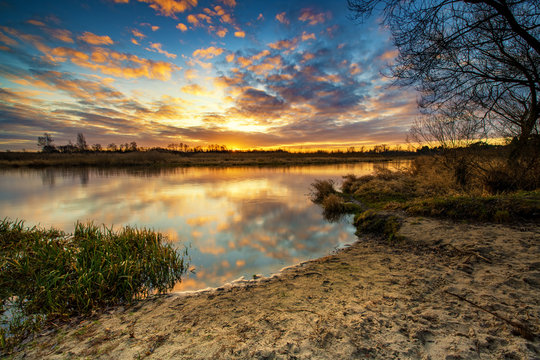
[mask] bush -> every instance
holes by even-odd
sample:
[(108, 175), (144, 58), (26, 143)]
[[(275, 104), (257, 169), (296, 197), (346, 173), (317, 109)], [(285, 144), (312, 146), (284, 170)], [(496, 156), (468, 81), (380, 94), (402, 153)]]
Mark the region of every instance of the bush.
[(386, 239), (391, 240), (397, 240), (402, 238), (398, 234), (401, 224), (397, 217), (384, 214), (378, 213), (373, 210), (368, 210), (356, 215), (354, 220), (354, 224), (357, 229), (357, 236), (362, 233), (373, 234), (378, 236), (382, 236)]
[(343, 198), (336, 194), (330, 194), (322, 201), (323, 215), (327, 220), (332, 221), (337, 221), (345, 214), (346, 210), (345, 204)]
[[(8, 308), (14, 315), (11, 328), (22, 328), (13, 322), (22, 320), (23, 328), (29, 328), (41, 318), (49, 319), (89, 313), (106, 306), (128, 303), (155, 293), (162, 293), (173, 288), (187, 269), (183, 254), (179, 254), (170, 244), (164, 244), (162, 235), (151, 230), (126, 227), (117, 232), (105, 227), (78, 223), (73, 235), (67, 236), (63, 232), (53, 229), (24, 228), (23, 222), (11, 222), (5, 219), (0, 224), (0, 309)], [(15, 343), (17, 337), (25, 337), (26, 333), (11, 334), (10, 340), (5, 333), (1, 336), (6, 347)]]
[(336, 191), (334, 187), (334, 180), (322, 180), (316, 179), (314, 183), (311, 184), (311, 191), (310, 196), (312, 201), (317, 204), (321, 204), (326, 197), (331, 194), (336, 194)]

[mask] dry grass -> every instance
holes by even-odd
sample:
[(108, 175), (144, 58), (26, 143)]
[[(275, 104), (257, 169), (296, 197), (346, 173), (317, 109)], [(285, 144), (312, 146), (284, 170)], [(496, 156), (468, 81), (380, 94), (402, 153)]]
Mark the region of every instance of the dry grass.
[[(123, 167), (128, 166), (161, 167), (188, 166), (268, 166), (322, 164), (347, 163), (365, 161), (387, 161), (391, 159), (384, 155), (353, 153), (300, 153), (278, 152), (264, 152), (188, 153), (175, 152), (156, 150), (146, 151), (128, 152), (124, 153), (116, 152), (77, 153), (71, 154), (49, 153), (0, 152), (0, 167), (34, 167), (67, 166)], [(410, 158), (411, 154), (401, 156)], [(392, 159), (397, 157), (393, 155)]]

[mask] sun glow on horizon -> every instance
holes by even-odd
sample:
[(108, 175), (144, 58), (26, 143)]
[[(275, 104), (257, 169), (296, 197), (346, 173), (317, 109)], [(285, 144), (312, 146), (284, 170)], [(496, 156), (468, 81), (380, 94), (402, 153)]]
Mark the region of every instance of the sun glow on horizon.
[(58, 145), (73, 141), (81, 131), (91, 144), (136, 143), (148, 147), (180, 142), (201, 146), (221, 144), (240, 149), (288, 147), (338, 147), (342, 144), (368, 145), (403, 142), (409, 125), (416, 114), (416, 95), (390, 86), (380, 74), (386, 63), (397, 55), (387, 32), (374, 23), (356, 24), (349, 20), (346, 5), (319, 0), (278, 1), (268, 2), (202, 0), (185, 7), (173, 5), (185, 2), (175, 0), (165, 7), (155, 1), (82, 4), (65, 0), (30, 0), (26, 6), (15, 5), (0, 14), (0, 110), (4, 133), (0, 142), (0, 150), (36, 149), (36, 138), (46, 132), (52, 134)]

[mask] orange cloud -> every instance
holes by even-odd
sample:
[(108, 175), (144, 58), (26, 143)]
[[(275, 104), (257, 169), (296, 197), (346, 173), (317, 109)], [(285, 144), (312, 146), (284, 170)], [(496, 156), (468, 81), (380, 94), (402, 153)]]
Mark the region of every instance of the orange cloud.
[(199, 25), (199, 21), (195, 15), (191, 14), (187, 16), (187, 21), (195, 26), (197, 26)]
[(227, 33), (228, 30), (224, 28), (221, 29), (216, 32), (216, 34), (220, 37), (224, 37)]
[(57, 39), (67, 43), (74, 43), (74, 42), (72, 38), (72, 34), (69, 30), (61, 29), (52, 29), (47, 31), (50, 35)]
[[(137, 0), (137, 1), (150, 4), (150, 7), (159, 12), (163, 15), (174, 17), (176, 13), (182, 13), (198, 5), (198, 0)], [(112, 0), (116, 3), (129, 3), (129, 0)]]
[(74, 49), (63, 47), (59, 47), (52, 49), (42, 46), (39, 50), (44, 51), (46, 57), (50, 60), (56, 62), (63, 62), (68, 59), (73, 63), (79, 66), (100, 71), (105, 74), (128, 79), (145, 77), (150, 79), (169, 80), (173, 71), (180, 69), (171, 63), (160, 61), (155, 61), (139, 57), (135, 55), (122, 53), (103, 48), (99, 48), (93, 51), (91, 57), (85, 53)]
[(282, 13), (277, 14), (275, 18), (281, 23), (288, 25), (290, 24), (290, 22), (288, 18), (286, 16), (286, 12), (282, 12)]
[(14, 46), (18, 44), (19, 43), (15, 40), (5, 35), (4, 33), (0, 32), (0, 42), (1, 42), (7, 45)]
[(313, 33), (308, 34), (308, 33), (304, 31), (305, 32), (303, 32), (301, 37), (302, 41), (306, 41), (311, 39), (315, 40), (316, 38), (315, 34)]
[(46, 26), (46, 24), (40, 21), (31, 19), (32, 20), (28, 20), (27, 23), (37, 26)]
[(146, 37), (146, 35), (142, 34), (139, 30), (135, 29), (134, 30), (133, 28), (132, 33), (135, 37), (141, 38), (141, 39)]
[(188, 94), (200, 96), (208, 95), (208, 91), (204, 88), (197, 84), (191, 84), (185, 86), (181, 88), (181, 91)]
[(154, 31), (154, 32), (158, 30), (160, 27), (158, 26), (151, 26), (152, 31)]
[(306, 53), (303, 55), (302, 62), (305, 62), (313, 59), (314, 57), (315, 59), (315, 55), (311, 53)]
[(231, 53), (227, 55), (226, 58), (227, 62), (229, 62), (229, 63), (233, 61), (234, 61), (235, 57), (235, 54), (233, 53)]
[(298, 41), (299, 40), (295, 38), (291, 40), (283, 40), (268, 44), (269, 47), (276, 50), (284, 50), (282, 49), (290, 50), (294, 50), (296, 47)]
[(186, 25), (182, 23), (180, 23), (175, 27), (178, 29), (182, 31), (183, 32), (187, 31), (188, 29)]
[(304, 22), (308, 22), (309, 25), (315, 25), (326, 22), (326, 18), (330, 17), (330, 13), (316, 13), (311, 9), (302, 9), (301, 14), (299, 18), (300, 21)]
[(135, 38), (131, 38), (131, 42), (136, 45), (140, 45), (136, 39)]
[(399, 52), (396, 48), (395, 50), (390, 50), (382, 54), (379, 58), (384, 61), (393, 60), (398, 56)]
[(351, 75), (355, 75), (361, 72), (361, 69), (358, 64), (354, 63), (350, 65), (350, 73)]
[(210, 59), (220, 55), (223, 53), (224, 49), (212, 46), (205, 49), (200, 49), (196, 50), (193, 52), (193, 56), (208, 59)]
[(192, 80), (197, 78), (198, 77), (197, 70), (193, 69), (187, 69), (184, 74), (184, 77), (189, 80)]
[(259, 53), (253, 56), (252, 59), (253, 61), (257, 61), (261, 59), (262, 57), (266, 57), (266, 56), (270, 55), (270, 51), (266, 50), (264, 50)]
[(237, 4), (235, 0), (218, 0), (221, 2), (226, 5), (230, 7), (235, 7), (236, 5)]
[(245, 32), (243, 31), (236, 31), (234, 34), (234, 36), (240, 38), (244, 38), (245, 36)]
[(170, 53), (162, 49), (162, 44), (158, 43), (151, 43), (150, 46), (150, 48), (146, 48), (146, 50), (154, 52), (157, 52), (166, 56), (166, 57), (176, 59), (177, 55), (175, 54)]
[(99, 36), (94, 34), (90, 32), (84, 32), (83, 35), (79, 36), (78, 39), (92, 45), (111, 45), (114, 43), (110, 37), (106, 35), (102, 36)]
[(243, 67), (246, 67), (251, 65), (252, 64), (252, 60), (248, 58), (244, 57), (238, 57), (237, 60), (238, 64)]
[(245, 260), (237, 260), (236, 262), (236, 266), (239, 267), (243, 267), (245, 264), (246, 263)]

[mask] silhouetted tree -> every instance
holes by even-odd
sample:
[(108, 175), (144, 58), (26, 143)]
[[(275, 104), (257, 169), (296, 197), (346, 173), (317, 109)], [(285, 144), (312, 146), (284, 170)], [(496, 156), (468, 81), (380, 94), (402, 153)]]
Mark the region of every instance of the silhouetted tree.
[(99, 144), (93, 144), (92, 146), (92, 150), (96, 152), (98, 152), (102, 151), (102, 147), (101, 144), (97, 143)]
[(117, 145), (114, 143), (110, 143), (107, 147), (108, 150), (111, 151), (117, 151), (118, 149)]
[(76, 145), (77, 149), (81, 152), (88, 150), (88, 146), (84, 135), (83, 133), (78, 133), (77, 136), (77, 140)]
[(48, 153), (52, 152), (56, 152), (57, 150), (53, 143), (54, 143), (54, 140), (50, 134), (44, 132), (44, 136), (42, 136), (38, 137), (38, 141), (37, 146), (42, 148), (42, 152)]
[(515, 149), (512, 160), (523, 156), (534, 135), (539, 133), (540, 97), (540, 2), (536, 0), (424, 0), (412, 1), (390, 0), (347, 0), (356, 19), (363, 20), (375, 9), (382, 9), (382, 21), (391, 30), (395, 45), (399, 51), (392, 73), (400, 84), (417, 86), (421, 94), (420, 106), (422, 111), (430, 117), (428, 122), (417, 124), (416, 135), (425, 135), (448, 140), (447, 136), (471, 138), (486, 138), (493, 135), (515, 137)]

